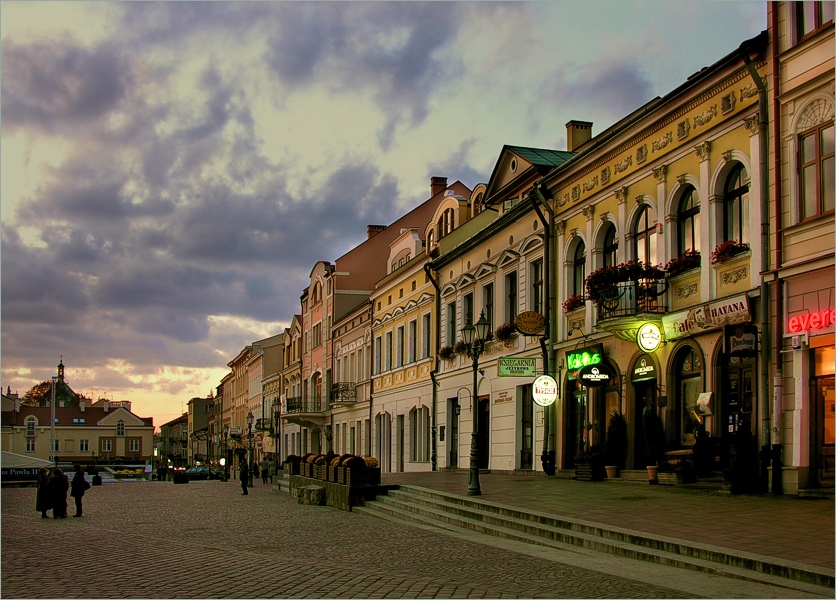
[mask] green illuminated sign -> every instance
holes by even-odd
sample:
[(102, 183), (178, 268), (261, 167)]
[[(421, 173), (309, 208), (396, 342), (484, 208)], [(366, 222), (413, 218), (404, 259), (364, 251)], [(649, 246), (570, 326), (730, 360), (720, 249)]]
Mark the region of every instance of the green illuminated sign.
[(570, 379), (574, 379), (577, 375), (577, 371), (586, 366), (603, 363), (603, 351), (601, 343), (594, 346), (578, 349), (567, 352), (566, 357), (566, 363)]

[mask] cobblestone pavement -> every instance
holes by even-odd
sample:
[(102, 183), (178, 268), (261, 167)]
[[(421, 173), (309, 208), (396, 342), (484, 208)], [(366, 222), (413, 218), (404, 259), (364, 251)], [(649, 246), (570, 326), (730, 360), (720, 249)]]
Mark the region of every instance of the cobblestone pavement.
[(450, 535), (326, 507), (302, 506), (286, 494), (272, 491), (271, 486), (258, 483), (245, 498), (236, 482), (209, 481), (178, 485), (168, 482), (112, 483), (89, 490), (85, 496), (84, 518), (44, 519), (34, 510), (35, 489), (15, 488), (2, 490), (2, 571), (0, 578), (3, 598), (562, 598), (618, 598), (745, 597), (801, 597), (790, 591), (694, 573), (682, 573), (668, 567), (636, 565), (633, 569), (607, 562), (617, 575), (579, 566), (579, 554), (566, 563), (555, 550), (525, 552), (513, 546)]

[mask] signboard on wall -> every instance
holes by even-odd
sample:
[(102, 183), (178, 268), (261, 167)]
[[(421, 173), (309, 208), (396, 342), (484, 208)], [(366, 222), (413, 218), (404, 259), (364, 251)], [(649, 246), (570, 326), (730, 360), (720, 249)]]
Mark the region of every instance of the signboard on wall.
[(600, 364), (588, 365), (580, 369), (577, 376), (579, 383), (586, 387), (602, 387), (610, 385), (615, 381), (615, 372), (605, 362)]
[(546, 375), (542, 375), (536, 379), (532, 385), (532, 394), (534, 402), (540, 406), (546, 407), (554, 403), (557, 397), (557, 383), (553, 377)]
[(518, 331), (524, 335), (539, 335), (545, 330), (545, 320), (544, 316), (537, 312), (531, 311), (524, 311), (518, 315), (515, 321), (515, 325)]
[(586, 365), (601, 364), (603, 361), (603, 349), (602, 344), (595, 344), (595, 345), (568, 351), (566, 354), (566, 366), (569, 372), (569, 378), (574, 380), (577, 376), (577, 372)]
[(725, 350), (728, 355), (752, 355), (757, 354), (757, 344), (758, 330), (756, 326), (752, 325), (741, 324), (741, 325), (728, 326), (724, 328)]
[(653, 361), (649, 355), (642, 355), (636, 362), (631, 373), (631, 382), (636, 382), (657, 379), (657, 372)]
[(498, 365), (498, 377), (532, 377), (536, 376), (536, 358), (532, 357), (516, 358), (518, 357), (500, 357)]

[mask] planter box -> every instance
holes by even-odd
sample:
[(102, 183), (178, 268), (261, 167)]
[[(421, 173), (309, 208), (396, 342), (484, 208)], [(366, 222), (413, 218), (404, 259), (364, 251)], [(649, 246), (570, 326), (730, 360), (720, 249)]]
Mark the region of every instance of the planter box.
[(331, 482), (338, 483), (337, 470), (340, 467), (334, 466), (330, 466), (330, 464), (327, 468), (327, 481)]
[(300, 475), (301, 470), (300, 467), (300, 463), (296, 462), (288, 462), (290, 463), (285, 463), (284, 468), (289, 475)]
[(604, 465), (593, 462), (594, 463), (576, 463), (575, 468), (575, 479), (581, 481), (602, 481), (606, 475)]
[(327, 481), (328, 470), (329, 466), (327, 465), (314, 465), (314, 477), (323, 481)]
[(348, 486), (369, 485), (380, 485), (380, 468), (368, 468), (352, 469), (342, 468), (343, 472), (343, 484)]
[(313, 469), (314, 465), (310, 463), (301, 463), (301, 475), (307, 477), (312, 478), (314, 477), (313, 473)]

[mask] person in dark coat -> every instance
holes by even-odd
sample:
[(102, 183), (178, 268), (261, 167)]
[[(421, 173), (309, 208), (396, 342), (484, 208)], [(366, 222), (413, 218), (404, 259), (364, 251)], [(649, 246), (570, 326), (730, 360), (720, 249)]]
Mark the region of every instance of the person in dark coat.
[(248, 491), (247, 488), (248, 484), (249, 472), (247, 461), (243, 460), (241, 463), (239, 471), (239, 477), (241, 485), (243, 491), (242, 495), (248, 495)]
[(82, 499), (86, 490), (90, 487), (84, 476), (81, 466), (75, 463), (74, 468), (75, 473), (71, 483), (71, 490), (70, 495), (75, 499), (75, 512), (74, 517), (82, 517)]
[(53, 518), (67, 518), (67, 493), (69, 489), (69, 481), (60, 468), (56, 468), (52, 476), (47, 483), (47, 489), (53, 513)]
[(40, 468), (37, 481), (36, 504), (36, 510), (41, 511), (41, 518), (49, 518), (47, 511), (51, 509), (51, 504), (48, 490), (49, 474), (47, 468)]
[(254, 459), (252, 462), (251, 468), (253, 476), (256, 480), (259, 476), (259, 470), (258, 465)]
[(269, 462), (265, 457), (260, 464), (260, 471), (263, 484), (267, 484), (269, 475)]

